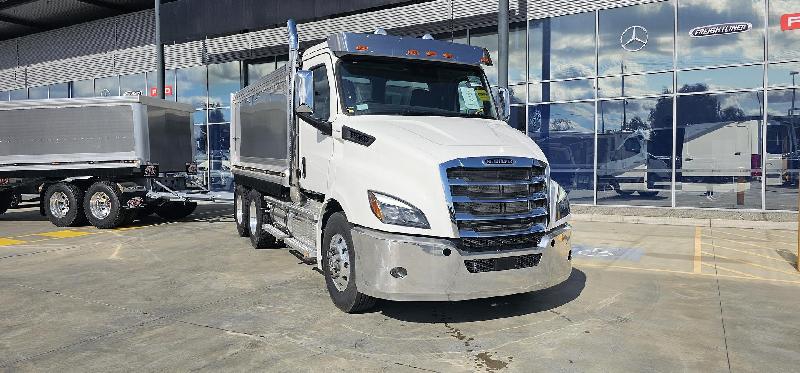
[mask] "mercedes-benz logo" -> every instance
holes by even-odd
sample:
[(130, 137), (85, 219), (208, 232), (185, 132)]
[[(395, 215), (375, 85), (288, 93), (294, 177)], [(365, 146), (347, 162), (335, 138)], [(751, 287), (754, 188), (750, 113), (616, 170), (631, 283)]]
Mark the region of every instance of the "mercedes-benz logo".
[(623, 49), (630, 52), (637, 52), (643, 49), (648, 44), (649, 37), (647, 29), (642, 26), (635, 25), (627, 28), (621, 35), (620, 42)]

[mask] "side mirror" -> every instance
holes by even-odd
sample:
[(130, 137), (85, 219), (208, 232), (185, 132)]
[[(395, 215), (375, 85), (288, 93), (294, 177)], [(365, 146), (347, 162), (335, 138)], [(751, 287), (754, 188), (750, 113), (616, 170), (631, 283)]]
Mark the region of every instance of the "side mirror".
[(511, 98), (510, 93), (508, 89), (503, 87), (496, 88), (497, 95), (499, 102), (498, 108), (501, 112), (499, 113), (502, 120), (508, 122), (510, 118), (511, 112)]
[(306, 70), (297, 70), (295, 77), (295, 109), (296, 113), (306, 113), (310, 114), (313, 113), (314, 98), (313, 85), (313, 72)]

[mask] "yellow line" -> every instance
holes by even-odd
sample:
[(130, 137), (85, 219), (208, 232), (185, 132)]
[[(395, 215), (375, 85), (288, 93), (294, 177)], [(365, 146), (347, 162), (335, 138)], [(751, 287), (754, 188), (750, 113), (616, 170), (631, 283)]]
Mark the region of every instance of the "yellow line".
[(701, 263), (702, 264), (702, 227), (696, 227), (695, 232), (695, 240), (694, 245), (695, 253), (694, 251), (693, 270), (694, 273), (702, 273)]
[(765, 278), (763, 278), (746, 273), (727, 268), (718, 265), (714, 265), (706, 263), (703, 263), (704, 266), (710, 267), (716, 269), (722, 270), (738, 274), (739, 275), (746, 276), (750, 278), (759, 279), (763, 280)]
[[(782, 273), (793, 275), (797, 275), (797, 271), (788, 272), (790, 271), (784, 271), (766, 266), (761, 265), (749, 262), (734, 258), (732, 258), (716, 254), (715, 257), (738, 262), (744, 264), (749, 265), (771, 271)], [(711, 254), (705, 252), (703, 253), (710, 256)]]
[(786, 262), (785, 260), (781, 258), (777, 258), (751, 252), (746, 250), (742, 250), (728, 247), (714, 244), (709, 244), (712, 246), (716, 248), (718, 248), (735, 251), (743, 253), (768, 259), (781, 262)]
[(618, 269), (638, 271), (652, 272), (669, 273), (694, 276), (714, 277), (714, 276), (727, 278), (747, 280), (753, 280), (782, 283), (793, 284), (800, 284), (800, 281), (784, 280), (779, 279), (759, 278), (719, 274), (714, 274), (698, 273), (668, 270), (649, 268), (643, 268), (609, 265), (609, 266), (581, 263), (578, 267), (587, 267), (603, 269)]

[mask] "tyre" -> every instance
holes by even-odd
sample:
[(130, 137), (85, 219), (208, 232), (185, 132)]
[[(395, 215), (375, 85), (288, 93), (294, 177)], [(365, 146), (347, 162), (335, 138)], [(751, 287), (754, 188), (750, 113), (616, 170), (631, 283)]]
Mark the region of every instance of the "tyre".
[(158, 216), (166, 220), (180, 220), (192, 214), (195, 210), (198, 204), (194, 202), (165, 202), (157, 207), (155, 211)]
[(339, 309), (347, 313), (357, 313), (368, 309), (374, 306), (376, 299), (359, 292), (356, 285), (355, 249), (353, 243), (351, 233), (351, 226), (343, 212), (336, 212), (329, 217), (324, 229), (322, 247), (322, 265), (328, 291), (333, 302)]
[(84, 225), (86, 221), (83, 205), (83, 199), (84, 193), (78, 186), (68, 183), (57, 183), (49, 186), (45, 192), (42, 204), (46, 215), (51, 223), (59, 227), (72, 227)]
[(89, 222), (98, 229), (110, 229), (118, 227), (124, 224), (132, 212), (123, 209), (122, 204), (122, 193), (118, 186), (114, 183), (106, 181), (102, 181), (94, 183), (90, 186), (85, 195), (83, 205), (86, 216)]
[(256, 249), (263, 249), (276, 247), (278, 243), (275, 237), (263, 230), (263, 224), (265, 223), (264, 204), (261, 194), (256, 190), (251, 190), (248, 195), (247, 202), (248, 210), (247, 215), (248, 219), (247, 220), (249, 235), (252, 247)]
[(638, 191), (638, 194), (643, 197), (651, 198), (657, 196), (659, 192), (657, 191)]
[(0, 192), (0, 214), (4, 214), (7, 210), (13, 206), (13, 199), (14, 193), (11, 191), (4, 191)]
[(237, 185), (234, 189), (234, 214), (237, 231), (240, 237), (247, 237), (250, 235), (249, 224), (249, 212), (247, 195), (248, 191), (246, 188)]

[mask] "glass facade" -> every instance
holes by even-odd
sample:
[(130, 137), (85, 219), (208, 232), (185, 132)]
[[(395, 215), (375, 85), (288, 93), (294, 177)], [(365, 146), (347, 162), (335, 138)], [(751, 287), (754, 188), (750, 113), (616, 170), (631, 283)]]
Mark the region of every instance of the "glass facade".
[[(527, 105), (525, 130), (543, 149), (551, 163), (553, 179), (566, 187), (574, 204), (741, 209), (796, 210), (800, 162), (800, 121), (796, 93), (800, 71), (800, 53), (794, 48), (800, 40), (800, 30), (780, 25), (783, 16), (800, 12), (800, 6), (795, 0), (675, 0), (527, 21), (527, 42), (512, 43), (511, 55), (527, 54)], [(512, 113), (512, 125), (518, 128), (519, 116)], [(517, 100), (517, 87), (510, 87)], [(516, 73), (510, 66), (510, 80)], [(731, 27), (712, 27), (728, 23)]]

